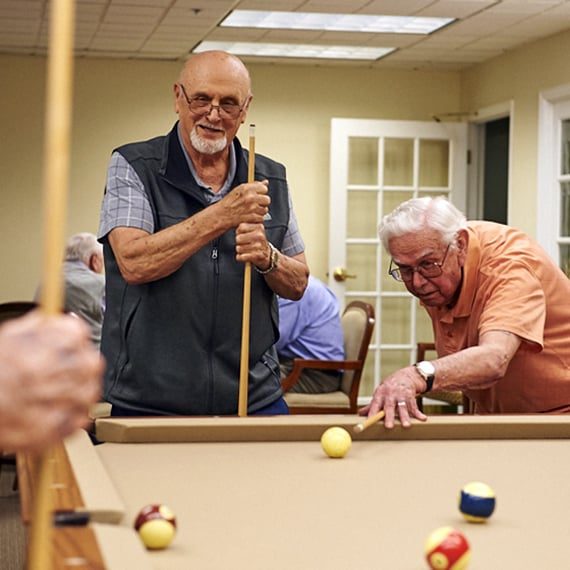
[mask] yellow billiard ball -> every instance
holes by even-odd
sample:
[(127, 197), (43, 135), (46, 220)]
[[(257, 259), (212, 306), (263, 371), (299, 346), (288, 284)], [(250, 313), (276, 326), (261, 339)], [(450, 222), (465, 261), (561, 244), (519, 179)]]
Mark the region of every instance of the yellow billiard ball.
[(163, 549), (169, 546), (173, 539), (176, 532), (176, 519), (174, 513), (167, 507), (163, 505), (150, 504), (141, 509), (135, 521), (134, 526), (147, 549)]
[(341, 427), (329, 427), (323, 434), (321, 438), (321, 445), (325, 453), (332, 458), (340, 458), (344, 457), (351, 447), (352, 440), (350, 435), (347, 430)]

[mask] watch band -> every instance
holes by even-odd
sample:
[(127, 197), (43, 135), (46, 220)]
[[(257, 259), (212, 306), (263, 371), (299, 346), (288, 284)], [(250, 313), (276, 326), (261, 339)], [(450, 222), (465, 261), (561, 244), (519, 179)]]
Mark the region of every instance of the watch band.
[(265, 275), (273, 271), (277, 268), (279, 259), (279, 250), (270, 242), (268, 242), (269, 249), (270, 253), (270, 263), (268, 268), (264, 270), (260, 269), (256, 266), (253, 266), (256, 272), (260, 274)]

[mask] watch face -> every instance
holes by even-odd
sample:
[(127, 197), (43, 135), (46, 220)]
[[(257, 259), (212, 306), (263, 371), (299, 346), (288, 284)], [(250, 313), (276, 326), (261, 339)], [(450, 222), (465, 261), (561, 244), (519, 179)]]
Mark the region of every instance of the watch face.
[(417, 362), (417, 366), (424, 375), (428, 377), (436, 375), (435, 374), (435, 368), (433, 364), (431, 362), (427, 361), (422, 361), (418, 363)]

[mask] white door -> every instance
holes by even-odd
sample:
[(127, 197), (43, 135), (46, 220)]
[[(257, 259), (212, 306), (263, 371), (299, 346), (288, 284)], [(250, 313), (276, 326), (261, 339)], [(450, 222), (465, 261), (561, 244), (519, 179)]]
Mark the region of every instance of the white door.
[(414, 362), (417, 342), (431, 342), (433, 337), (429, 318), (401, 283), (394, 281), (388, 274), (389, 259), (378, 240), (377, 227), (383, 216), (391, 211), (400, 203), (412, 197), (445, 195), (463, 212), (466, 205), (467, 141), (467, 125), (460, 123), (342, 119), (331, 119), (329, 267), (329, 284), (344, 306), (356, 298), (371, 303), (375, 308), (376, 326), (360, 391), (362, 402), (371, 395), (375, 386), (391, 371)]

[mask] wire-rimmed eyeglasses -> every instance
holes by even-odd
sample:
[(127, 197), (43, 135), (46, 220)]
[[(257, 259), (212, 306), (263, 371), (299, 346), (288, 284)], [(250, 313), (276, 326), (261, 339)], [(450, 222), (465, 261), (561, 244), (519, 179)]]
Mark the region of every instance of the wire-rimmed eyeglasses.
[(233, 119), (237, 119), (246, 104), (241, 105), (232, 101), (221, 101), (218, 105), (214, 105), (211, 98), (201, 95), (190, 98), (188, 96), (183, 85), (179, 82), (179, 86), (186, 100), (189, 110), (196, 115), (205, 115), (210, 113), (214, 107), (218, 111), (220, 118)]
[(443, 268), (451, 243), (447, 247), (445, 253), (441, 262), (427, 261), (423, 261), (416, 266), (398, 265), (391, 259), (388, 273), (397, 281), (402, 282), (410, 282), (413, 278), (414, 272), (417, 272), (425, 278), (435, 278), (440, 276), (443, 272)]

